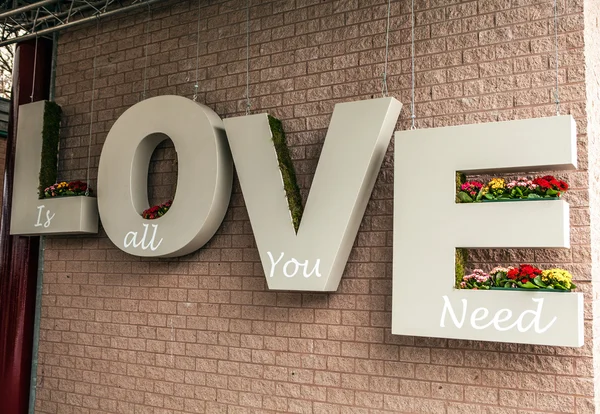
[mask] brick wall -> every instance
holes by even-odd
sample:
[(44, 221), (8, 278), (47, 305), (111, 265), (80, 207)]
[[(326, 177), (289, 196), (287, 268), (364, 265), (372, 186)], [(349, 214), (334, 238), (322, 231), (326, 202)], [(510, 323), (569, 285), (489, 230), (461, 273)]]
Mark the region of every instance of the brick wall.
[[(574, 189), (565, 196), (571, 205), (572, 246), (570, 250), (508, 251), (473, 251), (471, 257), (475, 262), (527, 261), (542, 265), (558, 265), (573, 271), (586, 298), (586, 345), (579, 349), (394, 336), (390, 334), (393, 152), (386, 158), (340, 287), (336, 293), (316, 294), (268, 291), (239, 186), (235, 183), (230, 209), (218, 234), (203, 249), (180, 259), (150, 260), (125, 255), (104, 236), (47, 238), (37, 405), (38, 413), (248, 413), (252, 412), (353, 413), (413, 412), (472, 413), (594, 412), (592, 265), (598, 266), (597, 241), (592, 259), (587, 145), (598, 148), (597, 134), (588, 140), (590, 99), (597, 99), (597, 89), (586, 89), (584, 34), (584, 0), (559, 0), (559, 44), (561, 112), (572, 114), (578, 122), (579, 170), (566, 175)], [(418, 128), (554, 115), (554, 66), (552, 1), (522, 0), (416, 0), (416, 111)], [(268, 1), (252, 2), (250, 64), (252, 111), (267, 111), (283, 120), (305, 200), (334, 104), (381, 95), (387, 2), (383, 0), (309, 1)], [(103, 140), (117, 116), (140, 99), (148, 78), (147, 96), (174, 94), (192, 97), (197, 54), (199, 50), (199, 99), (223, 117), (242, 114), (245, 107), (245, 1), (201, 1), (200, 46), (196, 48), (197, 2), (165, 1), (154, 6), (146, 37), (145, 11), (100, 24), (96, 109), (91, 164), (92, 186)], [(55, 94), (65, 113), (60, 167), (62, 179), (84, 178), (86, 173), (95, 25), (61, 34)], [(405, 104), (397, 129), (409, 127), (410, 75), (410, 1), (392, 1), (391, 15), (389, 93)], [(157, 203), (173, 194), (174, 152), (167, 144), (155, 156), (150, 178)], [(588, 47), (588, 76), (597, 53)], [(591, 156), (597, 185), (598, 154)], [(597, 10), (595, 0), (585, 0), (586, 7)], [(147, 71), (144, 47), (149, 39)]]
[[(600, 275), (600, 136), (600, 108), (598, 104), (600, 100), (600, 27), (598, 23), (600, 16), (600, 3), (590, 0), (585, 1), (585, 51), (586, 73), (588, 144), (590, 187), (590, 222), (592, 246), (591, 250), (594, 307), (594, 355), (600, 355), (600, 346), (598, 340), (598, 336), (600, 324), (598, 294)], [(596, 407), (600, 407), (600, 358), (595, 358), (594, 363)]]

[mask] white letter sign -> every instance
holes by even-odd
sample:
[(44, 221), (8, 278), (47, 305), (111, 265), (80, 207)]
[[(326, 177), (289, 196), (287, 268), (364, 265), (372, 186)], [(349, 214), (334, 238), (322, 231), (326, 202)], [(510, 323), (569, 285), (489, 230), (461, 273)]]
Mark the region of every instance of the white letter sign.
[[(204, 245), (214, 234), (224, 218), (230, 198), (232, 181), (232, 164), (221, 119), (210, 108), (180, 96), (159, 96), (142, 101), (125, 111), (110, 130), (102, 151), (98, 175), (98, 208), (106, 232), (111, 241), (122, 250), (135, 256), (174, 257), (191, 253)], [(149, 163), (154, 149), (167, 138), (171, 138), (178, 153), (178, 177), (176, 194), (170, 209), (164, 216), (153, 220), (142, 219), (141, 213), (148, 208), (147, 181)]]
[[(112, 127), (103, 146), (98, 173), (98, 209), (107, 235), (118, 248), (132, 255), (146, 257), (176, 257), (195, 252), (212, 238), (226, 214), (232, 189), (233, 159), (269, 289), (295, 291), (335, 291), (339, 284), (402, 107), (393, 97), (337, 104), (334, 109), (304, 211), (280, 123), (264, 113), (221, 120), (210, 108), (180, 96), (162, 96), (144, 100), (125, 111)], [(542, 290), (471, 290), (455, 288), (455, 248), (566, 248), (570, 246), (569, 205), (562, 199), (487, 203), (456, 203), (456, 172), (472, 174), (576, 169), (576, 129), (571, 115), (547, 118), (396, 132), (394, 171), (394, 240), (392, 314), (392, 334), (563, 346), (583, 346), (583, 293)], [(87, 197), (37, 200), (37, 190), (43, 127), (44, 102), (20, 106), (11, 234), (89, 233), (97, 230), (95, 198)], [(179, 155), (177, 191), (168, 213), (150, 221), (140, 215), (148, 207), (147, 182), (150, 159), (159, 142), (171, 137)]]
[[(568, 346), (583, 346), (583, 297), (581, 293), (537, 291), (461, 290), (454, 288), (455, 248), (536, 248), (569, 247), (569, 205), (563, 200), (520, 202), (456, 204), (455, 199), (456, 171), (468, 173), (574, 169), (576, 165), (576, 136), (574, 120), (569, 116), (396, 132), (395, 144), (394, 271), (393, 291), (392, 334)], [(418, 182), (423, 187), (425, 196), (403, 196), (405, 187), (413, 186)]]
[(15, 162), (10, 231), (11, 235), (24, 235), (81, 234), (98, 233), (98, 215), (96, 198), (83, 196), (59, 197), (39, 199), (38, 191), (43, 141), (44, 115), (46, 101), (39, 101), (19, 106)]
[(335, 107), (297, 234), (292, 223), (276, 152), (274, 148), (267, 115), (263, 114), (224, 119), (234, 161), (267, 280), (269, 289), (317, 291), (335, 291), (338, 286), (381, 165), (402, 106), (398, 101), (392, 98), (378, 99), (339, 104)]

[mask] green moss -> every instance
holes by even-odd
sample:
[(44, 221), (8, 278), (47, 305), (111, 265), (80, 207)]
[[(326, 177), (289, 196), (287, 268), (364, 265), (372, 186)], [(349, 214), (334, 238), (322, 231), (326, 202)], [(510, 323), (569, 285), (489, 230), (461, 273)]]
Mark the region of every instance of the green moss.
[[(456, 195), (460, 191), (461, 185), (466, 182), (466, 176), (464, 173), (460, 172), (456, 172)], [(455, 201), (458, 203), (462, 202), (461, 201), (458, 197), (458, 194)]]
[(300, 194), (300, 190), (297, 183), (295, 171), (287, 144), (281, 121), (271, 116), (268, 116), (269, 123), (272, 134), (275, 149), (277, 154), (279, 167), (281, 172), (293, 225), (297, 233), (303, 212), (302, 198)]
[[(456, 288), (460, 287), (460, 283), (465, 273), (465, 267), (467, 260), (467, 256), (468, 252), (467, 249), (455, 249), (455, 272)], [(456, 194), (460, 189), (461, 185), (466, 181), (466, 175), (461, 172), (456, 172)], [(456, 201), (460, 202), (457, 197)]]
[(467, 259), (467, 253), (468, 255), (467, 249), (463, 249), (459, 248), (460, 249), (455, 249), (455, 271), (456, 287), (458, 288), (460, 287), (460, 283), (465, 274), (465, 266)]
[(42, 140), (41, 165), (39, 175), (39, 197), (44, 198), (44, 189), (56, 183), (57, 179), (58, 158), (59, 144), (59, 134), (62, 111), (59, 105), (53, 102), (45, 102), (43, 125)]

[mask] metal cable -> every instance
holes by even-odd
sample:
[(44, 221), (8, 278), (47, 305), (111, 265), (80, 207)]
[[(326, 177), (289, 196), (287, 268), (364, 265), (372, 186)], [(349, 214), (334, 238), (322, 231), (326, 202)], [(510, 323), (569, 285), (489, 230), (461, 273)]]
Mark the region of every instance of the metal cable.
[(414, 4), (414, 0), (412, 0), (411, 5), (411, 129), (416, 129), (415, 122), (416, 115), (415, 114), (415, 23)]
[(148, 15), (146, 25), (146, 44), (144, 48), (145, 59), (144, 64), (143, 88), (142, 96), (142, 100), (146, 99), (147, 83), (147, 79), (148, 57), (148, 50), (149, 42), (150, 38), (149, 29), (151, 18), (151, 11), (150, 4), (148, 4)]
[(555, 64), (556, 86), (555, 93), (556, 115), (559, 116), (560, 114), (560, 108), (559, 85), (559, 56), (558, 33), (558, 13), (557, 0), (554, 0), (554, 17), (555, 51)]
[(196, 102), (198, 98), (199, 82), (199, 60), (200, 38), (200, 31), (201, 27), (200, 18), (201, 4), (201, 0), (199, 0), (198, 3), (197, 39), (196, 56), (196, 62), (195, 79), (193, 99)]
[(389, 54), (389, 40), (390, 24), (391, 4), (391, 0), (388, 0), (387, 17), (386, 33), (385, 48), (385, 59), (383, 75), (382, 84), (382, 97), (388, 97), (387, 71)]
[(91, 152), (92, 141), (93, 133), (93, 118), (94, 114), (95, 92), (96, 74), (97, 62), (97, 40), (99, 32), (99, 18), (96, 21), (97, 26), (96, 29), (96, 34), (94, 38), (94, 49), (93, 68), (92, 87), (92, 91), (90, 111), (89, 137), (88, 144), (87, 165), (86, 182), (87, 186), (85, 194), (87, 197), (91, 193), (89, 192), (90, 184), (90, 174)]
[(35, 39), (34, 58), (34, 62), (32, 76), (32, 88), (30, 97), (30, 101), (33, 102), (34, 98), (36, 73), (37, 67), (37, 62), (38, 42), (38, 38), (37, 35)]
[(249, 91), (250, 81), (250, 75), (249, 58), (250, 36), (250, 0), (247, 0), (246, 15), (246, 109), (245, 111), (246, 115), (249, 115), (251, 107), (250, 95)]

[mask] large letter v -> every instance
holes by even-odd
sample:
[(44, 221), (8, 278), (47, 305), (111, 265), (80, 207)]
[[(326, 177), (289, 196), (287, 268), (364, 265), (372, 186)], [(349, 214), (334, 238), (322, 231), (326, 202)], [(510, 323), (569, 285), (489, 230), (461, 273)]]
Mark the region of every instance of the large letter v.
[(335, 107), (298, 232), (294, 229), (267, 114), (261, 114), (224, 119), (229, 143), (267, 280), (269, 289), (313, 291), (335, 291), (339, 283), (400, 112), (402, 105), (392, 97), (338, 104)]

